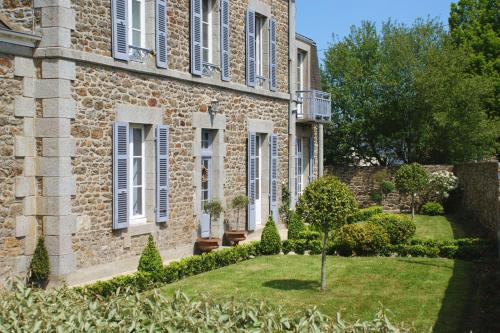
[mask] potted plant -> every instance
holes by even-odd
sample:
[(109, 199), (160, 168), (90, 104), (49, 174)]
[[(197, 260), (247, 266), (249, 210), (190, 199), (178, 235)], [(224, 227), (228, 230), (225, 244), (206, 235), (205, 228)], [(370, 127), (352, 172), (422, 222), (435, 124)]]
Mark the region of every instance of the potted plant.
[(209, 214), (209, 226), (210, 234), (208, 238), (198, 238), (197, 243), (198, 248), (203, 252), (209, 252), (218, 248), (219, 247), (220, 239), (211, 237), (211, 233), (212, 227), (211, 229), (213, 219), (218, 219), (224, 210), (220, 201), (216, 200), (212, 200), (204, 204), (204, 208), (205, 212)]
[(236, 229), (232, 230), (229, 230), (225, 232), (226, 239), (236, 245), (241, 241), (246, 240), (246, 229), (240, 229), (240, 213), (241, 209), (245, 209), (249, 203), (249, 198), (244, 195), (239, 195), (234, 197), (232, 201), (232, 207), (236, 209), (237, 213), (236, 225)]

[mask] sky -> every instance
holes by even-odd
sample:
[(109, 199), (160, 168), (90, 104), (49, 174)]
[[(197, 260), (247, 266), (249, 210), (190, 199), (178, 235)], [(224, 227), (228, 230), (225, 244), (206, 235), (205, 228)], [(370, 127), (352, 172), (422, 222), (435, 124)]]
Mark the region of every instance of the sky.
[(440, 19), (447, 26), (450, 9), (451, 0), (296, 0), (297, 20), (296, 32), (316, 40), (319, 56), (322, 60), (324, 51), (332, 41), (332, 34), (341, 39), (348, 34), (352, 25), (359, 26), (362, 21), (366, 20), (375, 22), (378, 26), (389, 19), (410, 25), (419, 17), (427, 18), (427, 17)]

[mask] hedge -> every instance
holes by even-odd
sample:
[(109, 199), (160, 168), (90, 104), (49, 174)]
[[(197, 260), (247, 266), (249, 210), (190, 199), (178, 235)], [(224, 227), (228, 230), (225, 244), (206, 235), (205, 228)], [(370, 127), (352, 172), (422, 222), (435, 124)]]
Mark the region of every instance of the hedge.
[(76, 289), (86, 295), (98, 295), (106, 297), (112, 295), (119, 289), (125, 289), (128, 287), (132, 287), (134, 291), (139, 292), (177, 281), (183, 278), (220, 268), (261, 255), (259, 248), (260, 241), (251, 243), (199, 255), (192, 256), (176, 261), (164, 266), (161, 272), (137, 272), (133, 274), (118, 276), (109, 280), (103, 281), (99, 281), (93, 284), (77, 288)]
[(377, 206), (373, 206), (366, 208), (358, 209), (354, 215), (350, 218), (349, 219), (349, 223), (363, 222), (367, 220), (374, 215), (378, 214), (383, 213), (383, 207), (381, 206), (375, 205)]

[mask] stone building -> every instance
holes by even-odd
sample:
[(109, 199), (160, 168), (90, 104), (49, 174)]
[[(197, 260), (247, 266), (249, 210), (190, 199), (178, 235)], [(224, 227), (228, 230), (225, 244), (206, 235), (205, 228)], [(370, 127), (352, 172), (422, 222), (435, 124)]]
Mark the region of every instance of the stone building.
[[(235, 228), (235, 212), (229, 204), (236, 195), (245, 194), (251, 197), (244, 224), (249, 233), (258, 232), (271, 214), (279, 224), (278, 210), (283, 186), (288, 186), (296, 198), (310, 180), (322, 173), (322, 123), (330, 118), (329, 96), (321, 92), (315, 43), (295, 33), (295, 0), (0, 0), (0, 237), (0, 277), (26, 273), (38, 236), (45, 236), (53, 280), (63, 279), (72, 285), (133, 270), (149, 234), (153, 235), (165, 261), (192, 254), (198, 237), (222, 237), (226, 228)], [(203, 208), (206, 201), (218, 199), (226, 209), (221, 218), (211, 223)]]

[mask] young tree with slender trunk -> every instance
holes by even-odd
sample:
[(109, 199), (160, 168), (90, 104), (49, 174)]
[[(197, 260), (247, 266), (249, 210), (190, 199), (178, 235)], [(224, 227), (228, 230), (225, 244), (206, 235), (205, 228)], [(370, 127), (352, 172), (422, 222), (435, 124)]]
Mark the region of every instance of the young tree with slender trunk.
[(353, 215), (357, 207), (357, 203), (353, 194), (346, 184), (342, 183), (338, 178), (331, 176), (325, 176), (311, 182), (307, 187), (299, 199), (296, 208), (297, 213), (304, 219), (304, 221), (323, 233), (321, 276), (321, 291), (325, 293), (326, 287), (326, 253), (329, 236), (333, 229), (337, 229), (346, 224), (349, 216)]
[(411, 196), (411, 201), (412, 221), (414, 218), (415, 214), (416, 198), (418, 194), (424, 190), (428, 183), (429, 179), (426, 171), (420, 164), (416, 163), (402, 165), (398, 170), (395, 175), (396, 188), (402, 193)]

